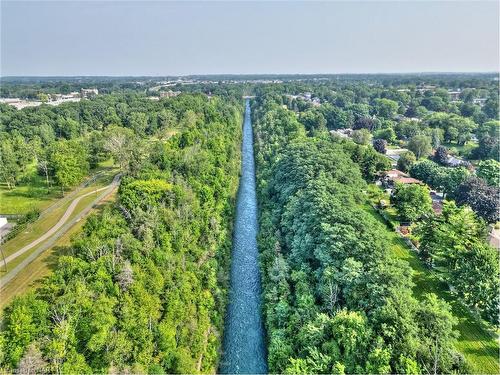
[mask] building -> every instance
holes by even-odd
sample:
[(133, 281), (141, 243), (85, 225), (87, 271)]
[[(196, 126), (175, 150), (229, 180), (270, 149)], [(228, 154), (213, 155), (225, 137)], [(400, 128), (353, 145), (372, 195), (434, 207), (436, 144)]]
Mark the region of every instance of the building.
[(330, 130), (330, 134), (338, 136), (342, 138), (350, 138), (352, 135), (353, 130), (350, 128), (345, 128), (347, 129), (342, 129)]
[(98, 95), (98, 89), (94, 88), (90, 89), (84, 89), (82, 88), (80, 92), (81, 99), (82, 98), (87, 98), (92, 97)]
[(160, 94), (160, 98), (164, 98), (164, 97), (168, 98), (177, 96), (182, 92), (178, 91), (174, 91), (170, 90), (168, 91), (161, 91)]
[(449, 154), (447, 161), (447, 165), (451, 167), (456, 167), (463, 166), (467, 167), (470, 163), (454, 156), (450, 155)]
[(448, 90), (448, 93), (452, 102), (456, 102), (460, 100), (461, 89), (460, 91), (460, 89), (455, 91), (451, 90)]
[(411, 177), (407, 174), (397, 169), (393, 169), (388, 171), (382, 172), (381, 180), (381, 185), (388, 189), (392, 189), (396, 183), (407, 184), (423, 184), (423, 182)]
[(474, 98), (473, 100), (473, 104), (480, 105), (478, 106), (483, 107), (485, 104), (487, 100), (486, 98)]

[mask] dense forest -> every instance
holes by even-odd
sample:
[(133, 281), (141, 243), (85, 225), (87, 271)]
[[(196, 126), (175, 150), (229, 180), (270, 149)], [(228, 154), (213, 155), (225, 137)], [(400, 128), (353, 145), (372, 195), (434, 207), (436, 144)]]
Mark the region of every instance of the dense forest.
[[(126, 372), (137, 373), (179, 373), (212, 372), (216, 370), (226, 300), (234, 198), (238, 180), (240, 154), (242, 107), (238, 101), (230, 102), (198, 95), (182, 95), (155, 103), (141, 99), (112, 96), (91, 102), (51, 109), (43, 107), (12, 113), (4, 108), (3, 125), (9, 134), (25, 137), (31, 141), (45, 132), (52, 138), (58, 135), (60, 121), (74, 121), (73, 129), (82, 144), (97, 131), (96, 137), (120, 138), (124, 148), (114, 150), (126, 173), (120, 187), (117, 202), (101, 214), (90, 217), (71, 247), (71, 256), (60, 257), (57, 269), (36, 291), (18, 298), (4, 310), (0, 343), (0, 365), (5, 371), (64, 373)], [(176, 131), (168, 140), (158, 138), (162, 130)], [(129, 111), (138, 103), (143, 106), (144, 112)], [(32, 116), (31, 121), (21, 122), (18, 116)], [(128, 112), (126, 122), (118, 115), (121, 111)], [(74, 141), (57, 139), (55, 145)]]
[[(371, 156), (377, 154), (370, 145), (357, 145), (352, 141), (329, 136), (327, 132), (311, 129), (311, 123), (321, 126), (321, 121), (304, 121), (302, 113), (297, 114), (283, 107), (283, 97), (272, 93), (263, 95), (256, 100), (254, 116), (261, 227), (259, 236), (264, 290), (264, 314), (268, 334), (269, 368), (272, 373), (433, 373), (467, 372), (467, 364), (453, 346), (457, 336), (454, 326), (457, 322), (446, 302), (431, 293), (418, 301), (412, 294), (412, 273), (407, 263), (396, 259), (391, 253), (381, 225), (363, 209), (364, 193), (376, 172), (390, 167)], [(485, 270), (485, 277), (481, 278), (492, 284), (476, 286), (488, 295), (465, 292), (465, 297), (471, 305), (477, 304), (476, 298), (487, 304), (482, 311), (493, 320), (498, 303), (498, 257), (495, 251), (485, 245), (483, 235), (475, 232), (464, 238), (458, 227), (457, 209), (450, 206), (440, 218), (432, 219), (442, 227), (432, 224), (434, 232), (422, 235), (422, 244), (428, 251), (445, 253), (462, 290)], [(476, 223), (477, 232), (484, 228), (474, 216), (470, 216), (468, 223)], [(439, 233), (442, 241), (433, 241)]]

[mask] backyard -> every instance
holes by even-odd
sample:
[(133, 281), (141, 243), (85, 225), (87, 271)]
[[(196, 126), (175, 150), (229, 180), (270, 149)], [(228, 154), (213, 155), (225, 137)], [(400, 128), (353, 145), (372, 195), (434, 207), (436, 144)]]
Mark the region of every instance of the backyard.
[(453, 314), (458, 318), (459, 322), (455, 329), (460, 333), (456, 346), (466, 359), (472, 373), (499, 373), (500, 370), (498, 356), (499, 351), (498, 334), (493, 327), (472, 314), (469, 309), (462, 305), (450, 291), (446, 283), (442, 281), (439, 273), (428, 268), (423, 264), (416, 253), (410, 249), (403, 239), (394, 231), (387, 228), (387, 221), (371, 206), (367, 204), (364, 208), (368, 212), (386, 228), (386, 234), (389, 239), (391, 248), (395, 256), (408, 262), (413, 271), (413, 281), (415, 285), (413, 289), (415, 297), (419, 299), (426, 293), (434, 293), (451, 305)]

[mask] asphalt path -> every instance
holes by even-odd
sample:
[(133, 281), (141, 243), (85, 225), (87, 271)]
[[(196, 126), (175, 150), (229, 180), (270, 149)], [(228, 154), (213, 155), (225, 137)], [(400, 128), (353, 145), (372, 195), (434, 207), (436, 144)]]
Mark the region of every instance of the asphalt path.
[[(90, 211), (93, 207), (112, 193), (115, 188), (119, 185), (121, 174), (117, 174), (114, 178), (110, 185), (85, 194), (74, 199), (63, 215), (55, 225), (48, 231), (37, 239), (22, 248), (16, 252), (5, 258), (5, 265), (22, 255), (34, 247), (48, 239), (48, 241), (41, 246), (12, 270), (7, 269), (7, 274), (0, 279), (0, 286), (3, 286), (19, 273), (23, 268), (34, 260), (41, 253), (50, 247), (76, 223)], [(78, 214), (70, 220), (69, 218), (81, 199), (90, 195), (99, 193), (102, 192), (99, 196), (88, 205)]]

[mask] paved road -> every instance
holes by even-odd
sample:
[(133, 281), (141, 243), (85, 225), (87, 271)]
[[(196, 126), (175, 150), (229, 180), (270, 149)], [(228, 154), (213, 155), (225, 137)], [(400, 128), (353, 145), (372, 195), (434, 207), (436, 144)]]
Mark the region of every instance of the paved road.
[(16, 252), (5, 258), (5, 263), (8, 263), (18, 257), (45, 240), (50, 237), (60, 228), (65, 224), (73, 212), (80, 200), (88, 196), (108, 188), (108, 186), (106, 186), (78, 197), (73, 200), (63, 215), (55, 225), (44, 234), (37, 239), (22, 248)]
[[(117, 174), (114, 178), (111, 184), (107, 186), (85, 194), (79, 197), (75, 198), (57, 224), (52, 227), (49, 231), (28, 245), (19, 250), (5, 259), (6, 263), (7, 263), (18, 257), (35, 246), (48, 239), (48, 241), (37, 249), (18, 265), (7, 273), (4, 277), (0, 279), (0, 286), (4, 285), (10, 281), (16, 275), (28, 264), (32, 262), (42, 252), (49, 248), (63, 235), (78, 221), (84, 216), (98, 203), (111, 194), (114, 189), (119, 185), (121, 174)], [(103, 191), (99, 196), (88, 205), (78, 214), (70, 220), (68, 220), (77, 205), (82, 198), (99, 192)]]

